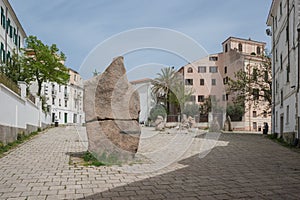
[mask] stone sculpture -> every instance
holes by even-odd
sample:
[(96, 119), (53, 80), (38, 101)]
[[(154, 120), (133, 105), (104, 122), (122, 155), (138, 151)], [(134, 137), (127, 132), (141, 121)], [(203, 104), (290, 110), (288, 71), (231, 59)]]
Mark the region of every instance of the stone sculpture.
[(139, 94), (127, 80), (126, 71), (123, 61), (123, 57), (116, 57), (113, 61), (102, 74), (85, 81), (84, 109), (86, 116), (86, 126), (89, 144), (88, 146), (88, 150), (96, 155), (97, 159), (101, 161), (105, 161), (113, 159), (121, 161), (132, 160), (138, 148), (141, 130), (138, 122), (138, 118), (140, 110)]

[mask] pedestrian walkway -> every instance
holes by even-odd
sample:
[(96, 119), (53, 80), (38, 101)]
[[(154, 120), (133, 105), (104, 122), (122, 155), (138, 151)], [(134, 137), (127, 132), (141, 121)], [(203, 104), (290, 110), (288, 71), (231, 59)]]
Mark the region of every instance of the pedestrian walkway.
[[(299, 199), (300, 193), (300, 154), (277, 144), (259, 135), (225, 134), (204, 134), (204, 132), (158, 134), (150, 129), (145, 130), (142, 136), (139, 152), (140, 155), (148, 156), (151, 162), (143, 164), (136, 164), (131, 166), (95, 167), (74, 166), (69, 164), (70, 154), (87, 151), (87, 140), (83, 127), (70, 126), (53, 128), (22, 145), (0, 160), (0, 199), (126, 199), (251, 199)], [(142, 169), (148, 165), (147, 171), (133, 171), (132, 169)], [(161, 162), (165, 163), (158, 168), (152, 167)], [(163, 156), (163, 152), (166, 152), (164, 159), (159, 159), (159, 155)], [(151, 169), (149, 164), (153, 164)]]

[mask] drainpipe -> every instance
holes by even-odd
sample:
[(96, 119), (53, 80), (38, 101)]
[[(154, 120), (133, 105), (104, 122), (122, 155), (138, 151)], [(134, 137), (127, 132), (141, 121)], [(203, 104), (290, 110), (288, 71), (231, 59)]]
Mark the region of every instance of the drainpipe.
[(300, 55), (300, 28), (297, 29), (298, 36), (297, 40), (298, 50), (298, 61), (297, 78), (296, 95), (296, 103), (295, 108), (296, 106), (296, 124), (298, 135), (298, 140), (300, 137), (300, 133), (299, 129), (300, 131), (299, 124), (299, 110), (298, 105), (299, 107), (298, 102), (299, 95), (300, 79), (300, 57), (299, 59)]

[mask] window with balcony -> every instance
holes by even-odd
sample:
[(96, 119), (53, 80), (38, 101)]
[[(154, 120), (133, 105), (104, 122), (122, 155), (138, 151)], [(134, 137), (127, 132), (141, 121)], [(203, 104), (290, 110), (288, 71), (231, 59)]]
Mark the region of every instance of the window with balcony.
[(255, 111), (252, 112), (252, 117), (255, 118), (257, 117), (257, 112)]

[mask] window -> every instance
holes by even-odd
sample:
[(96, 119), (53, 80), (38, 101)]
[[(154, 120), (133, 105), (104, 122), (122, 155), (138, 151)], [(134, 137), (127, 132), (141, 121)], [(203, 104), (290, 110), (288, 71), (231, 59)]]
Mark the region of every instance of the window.
[(279, 9), (280, 17), (282, 14), (282, 2), (280, 2)]
[(263, 117), (266, 118), (267, 116), (267, 111), (264, 111), (263, 113)]
[(280, 55), (280, 68), (282, 71), (283, 67), (283, 58), (281, 53)]
[(252, 113), (253, 118), (256, 118), (257, 117), (257, 113), (258, 112), (254, 111)]
[(2, 6), (1, 8), (1, 24), (4, 29), (5, 29), (5, 24), (6, 20), (4, 10)]
[(61, 92), (61, 85), (59, 85), (59, 92)]
[(216, 79), (214, 79), (210, 80), (213, 82), (211, 83), (214, 87), (216, 84)]
[(223, 84), (227, 84), (229, 79), (227, 75), (224, 79), (223, 77)]
[(206, 73), (206, 67), (204, 66), (199, 66), (198, 69), (198, 73)]
[(228, 44), (225, 44), (225, 52), (228, 52)]
[(61, 106), (61, 99), (59, 99), (59, 106)]
[(204, 99), (204, 95), (198, 95), (198, 102), (204, 102), (205, 98)]
[(275, 60), (277, 63), (278, 59), (278, 52), (276, 48), (275, 53)]
[(217, 66), (210, 66), (209, 68), (209, 72), (212, 73), (217, 73), (218, 71), (218, 70)]
[(290, 80), (290, 75), (289, 77), (290, 73), (290, 69), (289, 65), (287, 65), (286, 70), (286, 82), (289, 82)]
[(67, 100), (65, 100), (65, 107), (67, 107)]
[(67, 93), (67, 86), (65, 86), (64, 91), (66, 95)]
[(10, 19), (8, 17), (6, 24), (6, 33), (8, 34), (9, 33), (10, 25)]
[(257, 47), (256, 51), (257, 55), (260, 55), (261, 53), (261, 48), (259, 47)]
[(76, 74), (74, 74), (74, 81), (76, 81)]
[(252, 126), (253, 124), (253, 129), (256, 130), (257, 130), (257, 122), (253, 122)]
[(227, 102), (229, 98), (229, 94), (227, 92), (226, 96), (226, 100)]
[(193, 79), (185, 79), (185, 85), (193, 85)]
[(259, 89), (255, 88), (254, 88), (252, 93), (253, 97), (254, 100), (258, 100), (259, 98)]
[(4, 62), (5, 62), (5, 56), (6, 58), (5, 52), (4, 45), (1, 41), (1, 61)]
[(225, 66), (224, 68), (224, 72), (226, 75), (227, 71), (227, 66)]
[(189, 73), (193, 73), (193, 71), (192, 67), (189, 67), (187, 71)]
[(209, 61), (218, 61), (218, 57), (216, 56), (211, 56), (210, 58), (209, 56)]
[(61, 112), (59, 112), (59, 119), (61, 119)]
[(243, 49), (243, 48), (241, 43), (239, 43), (238, 45), (238, 49), (241, 53)]
[(204, 79), (200, 79), (200, 85), (202, 85), (203, 87), (204, 83)]
[(222, 95), (222, 100), (225, 101), (226, 101), (226, 95), (224, 95), (226, 94)]
[(190, 97), (190, 101), (193, 102), (195, 102), (195, 95), (191, 95)]
[(55, 98), (52, 98), (52, 105), (55, 105)]
[(289, 122), (289, 104), (286, 108), (286, 124), (290, 123)]

